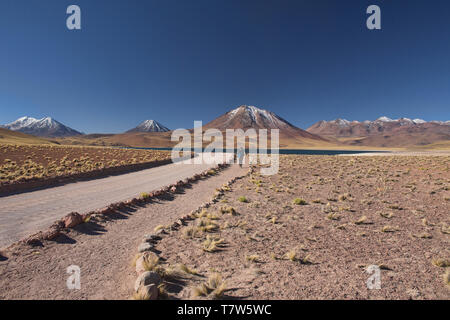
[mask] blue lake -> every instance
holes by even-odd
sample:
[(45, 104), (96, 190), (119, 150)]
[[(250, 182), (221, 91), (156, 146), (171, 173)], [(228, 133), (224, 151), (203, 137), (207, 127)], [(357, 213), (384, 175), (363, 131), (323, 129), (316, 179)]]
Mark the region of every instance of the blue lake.
[[(388, 151), (382, 151), (360, 150), (320, 150), (298, 149), (280, 149), (279, 154), (307, 155), (334, 155), (349, 154), (372, 153), (385, 153)], [(150, 150), (171, 151), (173, 148), (154, 148), (124, 147), (122, 148), (131, 149)], [(245, 152), (248, 153), (248, 148)], [(238, 150), (233, 151), (236, 153)], [(267, 151), (270, 153), (270, 150)], [(191, 150), (194, 151), (194, 149)]]

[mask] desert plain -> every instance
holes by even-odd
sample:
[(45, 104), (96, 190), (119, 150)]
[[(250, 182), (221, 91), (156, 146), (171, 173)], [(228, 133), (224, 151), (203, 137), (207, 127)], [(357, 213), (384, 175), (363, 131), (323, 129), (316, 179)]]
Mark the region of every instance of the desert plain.
[[(447, 152), (429, 155), (331, 156), (281, 155), (278, 175), (261, 176), (258, 166), (240, 168), (234, 164), (207, 179), (195, 183), (188, 189), (170, 198), (161, 198), (118, 215), (105, 218), (96, 218), (66, 232), (62, 240), (44, 241), (39, 248), (21, 244), (3, 252), (0, 264), (1, 282), (0, 298), (83, 298), (138, 299), (147, 298), (134, 290), (134, 280), (144, 271), (156, 272), (162, 277), (158, 288), (161, 299), (450, 299), (450, 245), (450, 156)], [(65, 289), (65, 265), (81, 259), (89, 281), (85, 288), (75, 292)], [(367, 282), (371, 275), (366, 269), (370, 266), (378, 266), (381, 275), (379, 289), (368, 288)], [(141, 239), (156, 232), (158, 239), (150, 251), (137, 252)], [(174, 228), (173, 221), (180, 221)]]

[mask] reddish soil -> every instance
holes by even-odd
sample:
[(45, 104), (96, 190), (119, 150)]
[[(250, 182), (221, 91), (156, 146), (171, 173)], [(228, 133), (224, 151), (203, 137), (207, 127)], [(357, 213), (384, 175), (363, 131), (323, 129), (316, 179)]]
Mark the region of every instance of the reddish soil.
[[(258, 169), (244, 179), (236, 181), (229, 191), (226, 187), (220, 200), (183, 228), (162, 239), (156, 246), (165, 267), (182, 264), (197, 271), (201, 276), (183, 275), (183, 285), (172, 286), (168, 283), (169, 298), (194, 298), (194, 293), (211, 275), (220, 274), (226, 285), (225, 297), (238, 299), (450, 299), (448, 280), (450, 257), (450, 156), (390, 156), (376, 157), (332, 156), (281, 156), (280, 173), (273, 176), (261, 176)], [(370, 275), (365, 270), (370, 264), (381, 267), (381, 289), (368, 289), (366, 283)], [(212, 252), (203, 251), (204, 243), (207, 235), (221, 241)], [(188, 231), (209, 224), (218, 225), (209, 232), (198, 231), (194, 236), (188, 235)], [(235, 215), (226, 212), (222, 207), (231, 207), (236, 211)], [(202, 298), (214, 298), (211, 293)]]
[(54, 185), (60, 179), (75, 179), (92, 178), (147, 168), (151, 164), (166, 164), (170, 159), (170, 153), (165, 151), (141, 150), (95, 147), (78, 147), (43, 145), (1, 145), (0, 150), (0, 192), (14, 192), (22, 189), (38, 187), (48, 184)]
[[(105, 216), (99, 215), (67, 232), (53, 241), (42, 241), (42, 246), (30, 246), (23, 243), (17, 243), (0, 253), (0, 299), (129, 299), (132, 295), (136, 275), (131, 265), (137, 249), (144, 235), (152, 233), (156, 226), (170, 224), (212, 198), (214, 190), (235, 177), (245, 175), (248, 169), (242, 169), (237, 166), (230, 166), (216, 175), (197, 181), (177, 194), (152, 200), (150, 204), (126, 208)], [(69, 290), (66, 285), (66, 281), (69, 276), (65, 270), (73, 264), (81, 268), (81, 290)]]

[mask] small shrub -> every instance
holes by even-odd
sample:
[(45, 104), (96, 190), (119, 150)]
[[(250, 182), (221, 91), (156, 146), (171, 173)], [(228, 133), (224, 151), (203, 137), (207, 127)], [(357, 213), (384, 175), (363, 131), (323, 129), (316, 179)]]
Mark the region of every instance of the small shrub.
[(381, 230), (381, 231), (386, 233), (390, 233), (398, 231), (398, 229), (394, 227), (387, 225), (388, 226), (384, 226)]
[(447, 269), (444, 275), (443, 276), (444, 283), (448, 286), (450, 286), (450, 269)]
[(199, 275), (198, 271), (197, 271), (194, 269), (189, 268), (189, 267), (184, 264), (179, 264), (179, 269), (184, 272), (188, 274), (195, 275)]
[(327, 216), (328, 219), (330, 220), (334, 220), (336, 221), (340, 219), (340, 216), (338, 214), (334, 213), (329, 213)]
[(251, 254), (253, 255), (248, 255), (245, 257), (247, 261), (254, 262), (258, 262), (259, 258), (260, 257), (256, 254)]
[(211, 253), (218, 251), (220, 246), (224, 241), (224, 239), (216, 238), (214, 238), (208, 235), (206, 239), (203, 243), (203, 248), (202, 246), (203, 251)]
[(228, 214), (226, 213), (230, 214), (234, 216), (234, 215), (238, 215), (236, 211), (233, 207), (230, 206), (220, 207), (220, 212), (223, 214)]
[(248, 203), (249, 202), (247, 198), (244, 196), (240, 196), (238, 199), (238, 201), (244, 203)]
[(357, 225), (361, 225), (367, 223), (367, 217), (365, 216), (360, 217), (357, 221), (353, 222)]
[(450, 260), (442, 258), (435, 258), (432, 260), (432, 264), (439, 267), (443, 267), (445, 268), (450, 267)]
[(416, 236), (419, 238), (427, 239), (431, 239), (432, 237), (432, 235), (426, 232), (424, 232)]
[(378, 213), (381, 214), (379, 215), (387, 219), (391, 219), (393, 217), (393, 213), (387, 212), (382, 212)]
[(217, 299), (222, 297), (226, 289), (226, 285), (224, 281), (222, 279), (221, 275), (217, 273), (211, 275), (206, 282), (201, 284), (200, 286), (193, 288), (192, 295), (194, 296), (192, 297), (207, 296), (212, 293), (215, 299), (216, 298)]
[(291, 250), (289, 251), (285, 254), (286, 258), (290, 260), (291, 261), (297, 261), (297, 255), (295, 250)]
[(151, 197), (150, 196), (148, 193), (144, 192), (140, 194), (140, 198), (144, 200), (147, 200)]
[(307, 202), (303, 199), (299, 198), (295, 198), (293, 201), (293, 204), (298, 205), (307, 205)]

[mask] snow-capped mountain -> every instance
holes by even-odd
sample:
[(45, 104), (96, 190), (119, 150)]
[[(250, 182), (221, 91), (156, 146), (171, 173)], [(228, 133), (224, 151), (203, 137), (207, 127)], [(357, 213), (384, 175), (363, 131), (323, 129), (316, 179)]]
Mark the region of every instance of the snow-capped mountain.
[(364, 137), (373, 135), (393, 133), (404, 130), (409, 131), (413, 130), (416, 132), (423, 130), (424, 132), (432, 130), (435, 131), (449, 132), (450, 128), (450, 121), (427, 121), (420, 119), (411, 119), (407, 118), (393, 119), (384, 116), (372, 121), (350, 121), (343, 119), (339, 119), (328, 121), (323, 120), (316, 123), (307, 129), (308, 132), (329, 137)]
[(66, 137), (78, 135), (81, 135), (82, 133), (64, 125), (61, 123), (50, 117), (46, 117), (41, 119), (37, 119), (30, 117), (25, 116), (20, 118), (15, 121), (5, 125), (1, 126), (2, 127), (13, 131), (17, 131), (28, 134), (44, 137)]
[(296, 127), (272, 112), (252, 106), (247, 106), (243, 105), (226, 113), (203, 126), (204, 129), (214, 128), (223, 131), (227, 129), (241, 129), (246, 130), (250, 128), (259, 129), (280, 129), (280, 137), (308, 138), (318, 140), (325, 140), (325, 139)]
[(136, 127), (126, 132), (166, 132), (171, 130), (169, 129), (158, 122), (154, 120), (145, 120), (140, 124)]

